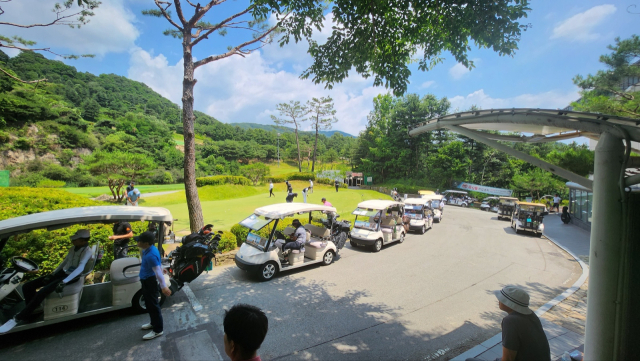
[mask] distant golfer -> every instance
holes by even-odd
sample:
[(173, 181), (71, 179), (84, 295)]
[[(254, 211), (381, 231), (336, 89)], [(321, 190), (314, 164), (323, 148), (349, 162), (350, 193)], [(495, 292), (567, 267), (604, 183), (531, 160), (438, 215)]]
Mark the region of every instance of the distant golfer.
[(273, 192), (273, 190), (274, 186), (272, 181), (270, 181), (269, 188), (269, 197), (270, 199), (272, 195), (273, 196), (275, 197), (275, 196)]
[(286, 202), (288, 203), (292, 203), (293, 202), (293, 198), (297, 197), (298, 193), (288, 192), (288, 194), (286, 198)]
[(555, 209), (555, 212), (558, 213), (559, 211), (559, 205), (561, 201), (561, 199), (558, 194), (555, 194), (554, 198), (553, 196), (553, 205), (551, 210)]
[(313, 182), (310, 178), (309, 180), (309, 189), (310, 193), (313, 193)]
[(340, 184), (338, 180), (335, 180), (335, 186), (336, 192), (338, 192), (339, 186)]
[(307, 194), (309, 190), (309, 188), (305, 188), (302, 190), (303, 198), (303, 202), (306, 203), (307, 203)]
[(323, 205), (330, 207), (332, 207), (332, 204), (325, 199), (327, 198), (322, 198), (321, 201)]

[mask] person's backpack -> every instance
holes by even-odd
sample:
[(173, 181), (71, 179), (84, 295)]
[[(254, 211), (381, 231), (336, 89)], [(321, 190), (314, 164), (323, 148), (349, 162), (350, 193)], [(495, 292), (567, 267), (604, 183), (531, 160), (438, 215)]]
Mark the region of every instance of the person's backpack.
[(568, 207), (566, 206), (565, 205), (562, 209), (561, 219), (564, 224), (568, 224), (571, 220), (571, 217), (569, 212), (568, 211)]

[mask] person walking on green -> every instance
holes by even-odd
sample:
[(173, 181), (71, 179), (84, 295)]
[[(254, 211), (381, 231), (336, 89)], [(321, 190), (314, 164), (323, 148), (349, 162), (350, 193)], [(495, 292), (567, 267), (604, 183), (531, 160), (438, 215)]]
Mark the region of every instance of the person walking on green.
[(271, 196), (275, 197), (275, 196), (273, 192), (273, 190), (274, 186), (272, 181), (270, 181), (269, 188), (269, 198), (271, 198)]

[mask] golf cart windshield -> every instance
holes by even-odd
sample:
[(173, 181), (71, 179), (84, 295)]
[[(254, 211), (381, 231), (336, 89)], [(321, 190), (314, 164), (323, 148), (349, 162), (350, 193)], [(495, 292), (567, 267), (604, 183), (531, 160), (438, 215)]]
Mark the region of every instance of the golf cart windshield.
[(380, 218), (382, 211), (378, 210), (365, 209), (361, 208), (358, 208), (352, 213), (356, 215), (356, 219), (354, 224), (354, 228), (364, 229), (372, 231), (375, 231), (377, 227), (377, 223)]
[(439, 208), (440, 206), (440, 200), (432, 200), (431, 204), (433, 208)]
[(269, 219), (263, 216), (260, 216), (253, 214), (252, 215), (248, 217), (239, 223), (240, 225), (248, 228), (252, 230), (258, 231), (264, 227), (273, 220)]
[(537, 206), (529, 205), (520, 205), (520, 211), (525, 212), (534, 212), (541, 213), (545, 211), (545, 209), (544, 205)]

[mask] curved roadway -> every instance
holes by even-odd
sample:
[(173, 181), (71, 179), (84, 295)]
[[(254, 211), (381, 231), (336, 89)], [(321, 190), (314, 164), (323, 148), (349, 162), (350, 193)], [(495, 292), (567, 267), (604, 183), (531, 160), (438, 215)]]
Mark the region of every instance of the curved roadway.
[(121, 311), (64, 324), (0, 337), (0, 359), (40, 359), (45, 355), (50, 359), (219, 359), (224, 353), (222, 341), (222, 321), (224, 310), (239, 302), (257, 305), (267, 312), (270, 323), (269, 333), (260, 351), (262, 359), (349, 360), (448, 359), (500, 332), (501, 313), (492, 292), (508, 284), (517, 284), (527, 289), (532, 297), (532, 308), (537, 308), (572, 285), (582, 272), (579, 265), (568, 255), (545, 238), (515, 234), (506, 221), (498, 221), (494, 214), (447, 205), (442, 223), (437, 224), (424, 235), (410, 235), (403, 244), (391, 244), (375, 254), (361, 247), (353, 249), (347, 244), (334, 264), (327, 267), (315, 266), (280, 275), (270, 282), (260, 283), (234, 266), (218, 268), (198, 278), (190, 287), (204, 309), (194, 312), (184, 291), (172, 297), (163, 308), (165, 336), (143, 343), (139, 325), (148, 322), (148, 316)]

